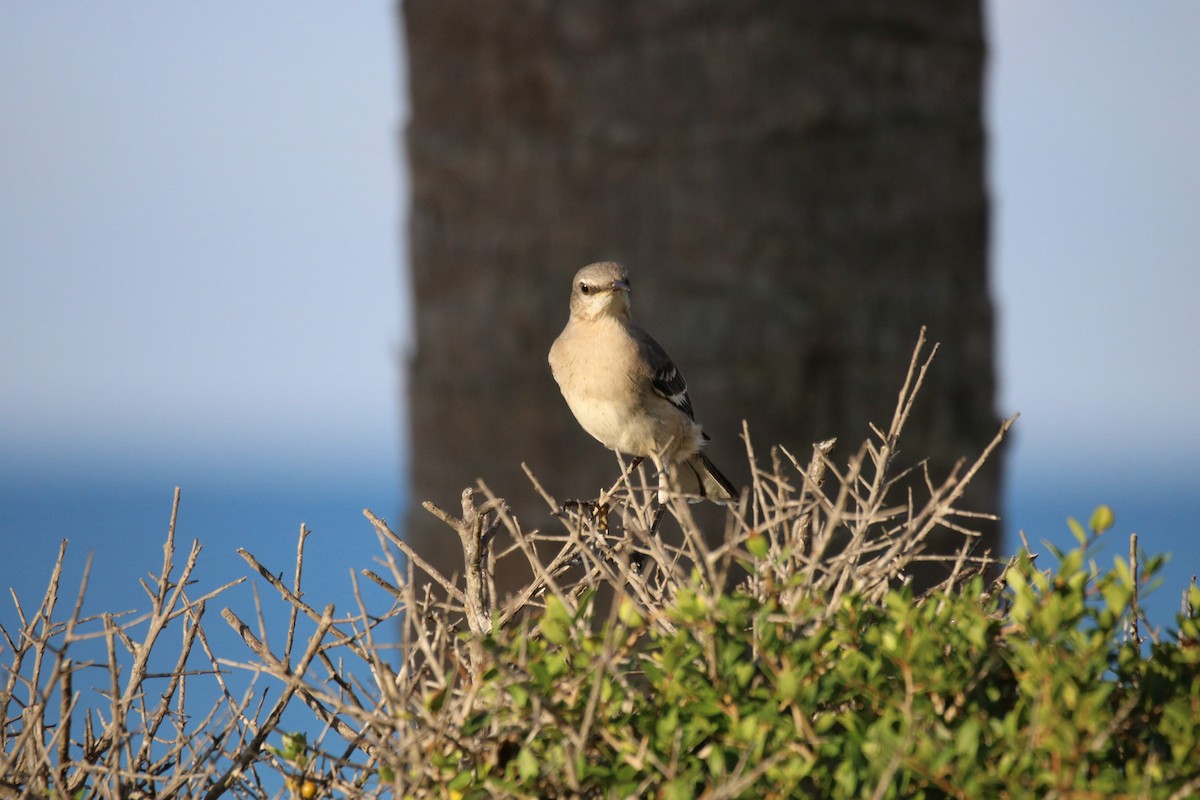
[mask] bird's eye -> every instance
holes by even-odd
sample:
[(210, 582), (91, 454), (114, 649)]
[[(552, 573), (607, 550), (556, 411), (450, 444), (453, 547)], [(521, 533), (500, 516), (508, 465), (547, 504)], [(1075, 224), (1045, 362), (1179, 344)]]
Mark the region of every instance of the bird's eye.
[(592, 287), (584, 281), (579, 284), (579, 288), (582, 294), (586, 295), (590, 295), (592, 292)]

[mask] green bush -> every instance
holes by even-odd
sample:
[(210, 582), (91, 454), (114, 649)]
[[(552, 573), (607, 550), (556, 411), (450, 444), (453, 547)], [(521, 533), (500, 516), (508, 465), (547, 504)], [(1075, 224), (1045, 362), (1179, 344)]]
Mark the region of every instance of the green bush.
[[(465, 797), (582, 795), (590, 796), (687, 798), (703, 796), (754, 797), (1189, 797), (1200, 790), (1200, 623), (1183, 615), (1168, 640), (1140, 643), (1130, 638), (1131, 604), (1138, 589), (1126, 560), (1103, 572), (1089, 560), (1097, 535), (1058, 557), (1057, 569), (1039, 572), (1028, 552), (1016, 557), (992, 586), (978, 575), (954, 587), (915, 598), (905, 586), (888, 592), (879, 603), (848, 592), (832, 611), (810, 596), (789, 604), (783, 590), (762, 598), (685, 588), (661, 610), (661, 624), (653, 624), (626, 598), (601, 622), (587, 598), (574, 611), (554, 600), (521, 631), (502, 629), (486, 638), (488, 663), (476, 692), (485, 700), (466, 726), (448, 727), (439, 751), (444, 782)], [(453, 743), (483, 726), (500, 746), (480, 753)], [(1155, 559), (1140, 579), (1154, 575)]]

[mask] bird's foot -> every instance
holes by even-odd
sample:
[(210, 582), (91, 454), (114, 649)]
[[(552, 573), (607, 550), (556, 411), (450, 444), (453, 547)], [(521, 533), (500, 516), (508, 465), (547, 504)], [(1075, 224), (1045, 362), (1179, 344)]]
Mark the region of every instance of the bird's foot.
[(602, 503), (596, 500), (589, 500), (571, 499), (563, 502), (552, 515), (567, 519), (573, 515), (583, 518), (589, 518), (597, 520), (606, 520), (609, 512), (609, 507), (607, 503)]

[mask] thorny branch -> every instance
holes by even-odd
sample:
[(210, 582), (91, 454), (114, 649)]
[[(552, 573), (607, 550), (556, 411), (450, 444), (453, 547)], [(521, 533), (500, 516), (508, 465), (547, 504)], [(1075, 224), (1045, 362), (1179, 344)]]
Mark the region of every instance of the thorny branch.
[[(526, 529), (484, 482), (463, 492), (457, 515), (426, 502), (425, 508), (456, 533), (464, 556), (460, 579), (442, 574), (378, 517), (365, 510), (383, 548), (379, 568), (360, 573), (390, 598), (390, 607), (374, 614), (355, 583), (356, 611), (338, 616), (332, 606), (319, 610), (303, 599), (304, 549), (309, 530), (301, 527), (290, 584), (244, 548), (238, 551), (287, 613), (274, 647), (256, 594), (257, 634), (229, 607), (220, 612), (250, 653), (243, 661), (217, 657), (204, 624), (209, 602), (241, 580), (194, 598), (188, 592), (202, 548), (194, 542), (180, 566), (174, 544), (180, 492), (176, 491), (159, 574), (143, 583), (151, 609), (145, 614), (81, 615), (88, 572), (65, 622), (55, 619), (67, 546), (62, 544), (42, 603), (29, 615), (14, 596), (19, 628), (0, 631), (9, 659), (2, 682), (5, 717), (1, 730), (0, 796), (175, 797), (267, 797), (285, 790), (262, 775), (286, 774), (291, 793), (306, 781), (326, 795), (362, 796), (437, 783), (433, 756), (447, 739), (485, 759), (501, 759), (504, 748), (483, 724), (464, 742), (466, 724), (480, 706), (484, 672), (517, 669), (493, 661), (486, 643), (500, 631), (522, 632), (529, 617), (554, 599), (572, 613), (602, 592), (636, 610), (652, 625), (669, 632), (673, 623), (657, 611), (685, 588), (710, 600), (732, 591), (761, 595), (781, 590), (785, 605), (818, 599), (831, 611), (850, 589), (875, 599), (906, 579), (915, 562), (945, 559), (949, 586), (992, 561), (976, 551), (971, 522), (984, 516), (958, 508), (964, 489), (1013, 423), (1007, 420), (978, 459), (941, 477), (920, 468), (927, 497), (914, 498), (912, 474), (893, 472), (895, 452), (932, 357), (921, 334), (890, 423), (841, 465), (832, 459), (834, 440), (817, 443), (806, 461), (780, 447), (769, 450), (765, 464), (742, 429), (752, 479), (739, 507), (729, 510), (720, 542), (712, 543), (682, 497), (671, 497), (664, 508), (674, 523), (659, 527), (658, 483), (644, 465), (621, 463), (619, 478), (593, 501), (561, 503), (530, 473), (531, 484), (547, 503), (546, 530)], [(284, 748), (270, 745), (297, 698), (313, 715), (315, 740), (287, 736)], [(494, 576), (512, 561), (528, 569), (530, 581), (506, 598), (497, 597)], [(929, 553), (932, 534), (949, 530), (962, 542), (952, 553)], [(533, 703), (528, 736), (555, 722), (553, 709)], [(593, 738), (606, 736), (588, 720), (568, 739), (582, 752)], [(734, 796), (757, 775), (736, 771), (714, 796)], [(79, 677), (105, 675), (101, 705)], [(185, 699), (207, 698), (204, 713), (192, 714)], [(165, 644), (164, 633), (180, 628), (178, 650)], [(298, 658), (292, 658), (296, 641), (307, 642)], [(598, 683), (586, 690), (594, 708)]]

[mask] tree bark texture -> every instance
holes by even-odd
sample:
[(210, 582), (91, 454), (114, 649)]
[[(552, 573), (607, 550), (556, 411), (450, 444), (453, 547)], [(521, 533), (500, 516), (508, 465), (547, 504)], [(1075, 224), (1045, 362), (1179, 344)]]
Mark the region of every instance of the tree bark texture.
[[(409, 235), (417, 337), (408, 370), (411, 442), (409, 538), (424, 551), (458, 543), (419, 507), (423, 499), (447, 506), (480, 476), (515, 507), (527, 527), (544, 526), (548, 514), (518, 468), (525, 461), (558, 499), (593, 496), (618, 475), (614, 459), (576, 425), (549, 374), (545, 353), (566, 320), (570, 278), (585, 263), (609, 259), (624, 262), (632, 276), (634, 318), (663, 344), (687, 377), (698, 419), (712, 437), (708, 454), (740, 486), (750, 477), (738, 436), (743, 418), (760, 453), (780, 442), (806, 461), (810, 443), (837, 435), (842, 459), (868, 435), (869, 420), (886, 427), (920, 326), (942, 345), (902, 449), (905, 457), (929, 457), (935, 480), (959, 458), (978, 453), (996, 430), (993, 321), (986, 266), (988, 221), (981, 97), (985, 54), (981, 3), (974, 0), (703, 1), (406, 0), (401, 7), (408, 54), (412, 112), (406, 140), (413, 189)], [(997, 460), (978, 478), (968, 504), (983, 512), (998, 508), (1000, 465)]]

